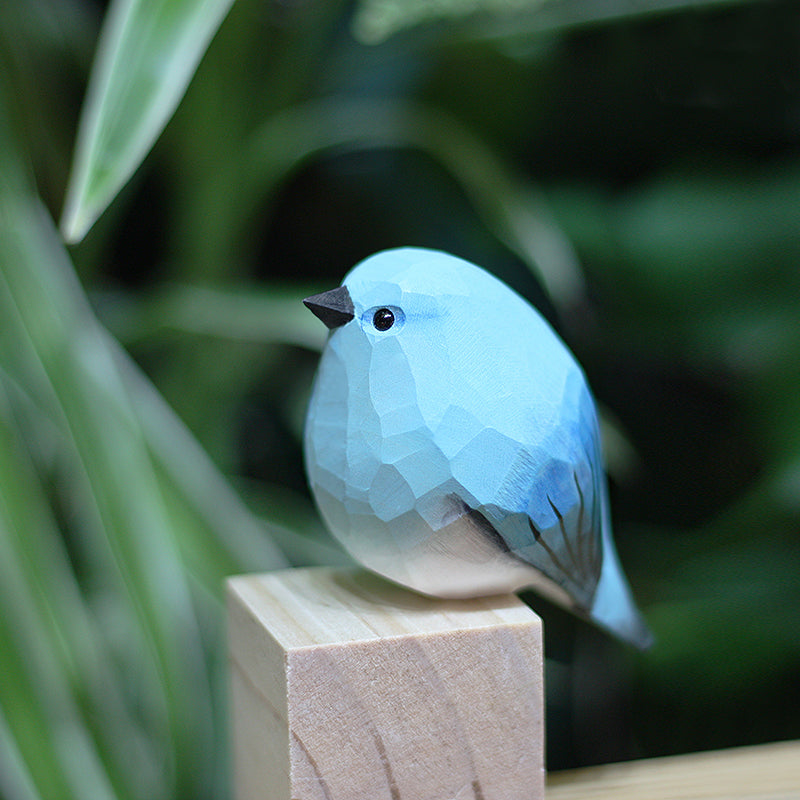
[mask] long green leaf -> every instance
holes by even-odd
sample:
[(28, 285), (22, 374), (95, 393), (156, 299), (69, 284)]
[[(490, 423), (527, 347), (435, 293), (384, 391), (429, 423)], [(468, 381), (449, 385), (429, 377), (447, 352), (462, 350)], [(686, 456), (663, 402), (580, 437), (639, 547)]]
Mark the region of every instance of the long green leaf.
[[(99, 549), (109, 556), (107, 609), (122, 608), (136, 626), (132, 638), (123, 633), (117, 646), (125, 652), (134, 677), (143, 668), (156, 674), (156, 690), (138, 697), (139, 708), (160, 748), (161, 772), (170, 793), (199, 796), (217, 765), (209, 756), (214, 751), (215, 719), (201, 631), (206, 626), (197, 619), (192, 586), (173, 519), (159, 484), (160, 477), (123, 379), (125, 357), (95, 319), (48, 214), (33, 193), (0, 114), (0, 318), (2, 322), (0, 365), (26, 391), (33, 391), (32, 402), (43, 410), (63, 441), (57, 456), (68, 484), (68, 503), (79, 497), (81, 522), (89, 526), (76, 532), (81, 550), (90, 561), (95, 556), (86, 533), (96, 529), (102, 533)], [(89, 778), (81, 763), (96, 760), (96, 752), (82, 747), (67, 760)], [(69, 739), (57, 744), (68, 748)], [(64, 776), (70, 784), (76, 776)], [(78, 796), (94, 796), (80, 790)]]
[(206, 586), (211, 591), (218, 590), (225, 566), (232, 564), (236, 569), (259, 570), (277, 569), (286, 566), (286, 560), (270, 536), (272, 529), (268, 514), (264, 523), (253, 515), (227, 482), (186, 427), (130, 358), (120, 361), (122, 378), (141, 425), (142, 434), (163, 478), (161, 487), (166, 499), (184, 506), (180, 519), (192, 517), (206, 535), (204, 540), (199, 542), (186, 530), (176, 527), (179, 544), (186, 550), (196, 552), (200, 549), (216, 554), (216, 584)]
[[(131, 697), (132, 684), (115, 668), (120, 652), (111, 653), (108, 636), (103, 630), (109, 615), (96, 612), (97, 592), (87, 598), (81, 588), (48, 503), (45, 487), (38, 484), (32, 461), (24, 451), (33, 442), (48, 441), (52, 436), (34, 425), (43, 421), (42, 411), (32, 408), (5, 372), (0, 372), (0, 504), (3, 509), (7, 553), (3, 563), (13, 562), (14, 578), (23, 580), (29, 594), (26, 606), (39, 614), (38, 628), (46, 659), (58, 661), (58, 672), (71, 686), (91, 728), (99, 755), (107, 765), (113, 784), (127, 786), (130, 797), (155, 798), (166, 794), (155, 787), (164, 780), (159, 775), (162, 755), (145, 736), (137, 717), (138, 709), (129, 707), (125, 697)], [(138, 658), (143, 642), (136, 634), (133, 610), (127, 609), (125, 624), (118, 613), (113, 621), (126, 638), (132, 638), (128, 658), (137, 664), (139, 691), (151, 695), (159, 693), (157, 675), (143, 667)], [(102, 561), (97, 551), (103, 548), (85, 524), (81, 531), (87, 545), (93, 547), (95, 564)], [(115, 570), (106, 563), (99, 567), (105, 584), (110, 588)], [(101, 610), (108, 601), (101, 599)]]
[[(83, 500), (94, 505), (118, 569), (163, 685), (171, 734), (168, 740), (180, 749), (187, 742), (186, 731), (208, 732), (208, 712), (197, 689), (202, 683), (203, 657), (185, 576), (148, 453), (120, 380), (116, 363), (102, 332), (93, 324), (89, 310), (81, 307), (77, 286), (70, 286), (69, 274), (54, 230), (48, 228), (45, 213), (33, 204), (3, 203), (14, 231), (5, 229), (0, 236), (17, 257), (2, 260), (2, 302), (5, 320), (17, 319), (50, 381), (78, 459), (73, 468), (85, 474), (88, 493)], [(175, 758), (181, 761), (189, 754), (176, 751)]]
[(177, 107), (199, 62), (230, 7), (232, 0), (114, 0), (104, 23), (82, 115), (72, 171), (61, 226), (64, 236), (70, 241), (79, 241), (138, 167)]
[(3, 489), (0, 499), (0, 606), (3, 610), (0, 628), (0, 676), (0, 707), (20, 758), (24, 760), (32, 780), (44, 796), (111, 798), (115, 796), (89, 729), (69, 685), (69, 671), (64, 663), (62, 642), (43, 601), (42, 587), (31, 574), (42, 565), (32, 563), (27, 549), (27, 537), (35, 538), (40, 531), (32, 530), (32, 518), (41, 507), (29, 491), (27, 471), (12, 454), (14, 447), (6, 426), (0, 424), (0, 473)]
[(398, 32), (421, 24), (445, 20), (461, 22), (455, 37), (482, 39), (505, 39), (522, 40), (533, 35), (556, 32), (579, 26), (604, 23), (616, 20), (626, 20), (654, 14), (702, 9), (709, 6), (731, 5), (745, 0), (451, 0), (437, 3), (430, 0), (360, 0), (353, 21), (353, 32), (357, 39), (365, 44), (378, 44)]
[(324, 346), (326, 335), (320, 328), (317, 321), (304, 310), (301, 301), (315, 291), (311, 286), (296, 289), (278, 285), (251, 287), (210, 286), (181, 284), (170, 284), (145, 303), (128, 302), (126, 316), (118, 315), (118, 328), (109, 323), (109, 327), (125, 344), (169, 331), (214, 337), (224, 340), (268, 344), (277, 343), (294, 345), (318, 351)]
[(0, 707), (0, 795), (7, 800), (38, 800), (39, 796), (29, 769), (20, 751), (16, 740)]

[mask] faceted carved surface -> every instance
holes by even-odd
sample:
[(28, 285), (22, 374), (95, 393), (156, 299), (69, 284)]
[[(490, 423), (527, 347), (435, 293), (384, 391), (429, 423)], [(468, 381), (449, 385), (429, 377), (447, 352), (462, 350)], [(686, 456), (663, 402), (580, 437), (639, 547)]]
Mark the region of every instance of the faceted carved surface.
[(307, 418), (305, 444), (309, 482), (326, 524), (352, 555), (367, 567), (421, 592), (442, 596), (469, 596), (506, 592), (530, 586), (639, 645), (649, 636), (635, 608), (618, 563), (611, 536), (594, 403), (580, 367), (555, 333), (530, 305), (501, 282), (478, 267), (440, 252), (403, 248), (378, 254), (357, 265), (343, 280), (353, 304), (353, 318), (332, 330), (318, 369)]

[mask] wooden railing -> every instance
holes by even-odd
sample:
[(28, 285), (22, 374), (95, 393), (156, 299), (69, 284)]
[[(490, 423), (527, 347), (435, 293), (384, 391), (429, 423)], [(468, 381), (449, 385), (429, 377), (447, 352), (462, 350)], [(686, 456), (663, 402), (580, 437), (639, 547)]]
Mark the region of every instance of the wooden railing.
[(547, 779), (547, 800), (797, 800), (800, 796), (800, 742), (781, 742), (756, 746), (628, 762), (553, 773)]

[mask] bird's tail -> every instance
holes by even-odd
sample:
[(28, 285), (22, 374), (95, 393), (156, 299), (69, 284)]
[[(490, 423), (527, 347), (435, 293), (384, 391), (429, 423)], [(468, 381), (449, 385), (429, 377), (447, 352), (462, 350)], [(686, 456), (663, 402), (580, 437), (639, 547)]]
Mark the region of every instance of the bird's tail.
[(655, 641), (652, 633), (637, 607), (626, 579), (623, 573), (610, 531), (610, 524), (606, 519), (603, 528), (603, 560), (601, 573), (589, 615), (596, 624), (624, 641), (642, 650), (648, 649)]

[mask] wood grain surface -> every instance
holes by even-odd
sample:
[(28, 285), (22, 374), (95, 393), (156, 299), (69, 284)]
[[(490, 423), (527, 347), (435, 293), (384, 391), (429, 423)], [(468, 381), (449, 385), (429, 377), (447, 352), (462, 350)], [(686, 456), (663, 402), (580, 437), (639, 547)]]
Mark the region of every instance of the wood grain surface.
[(360, 571), (309, 569), (236, 577), (228, 585), (235, 786), (237, 800), (537, 800), (544, 794), (543, 739), (542, 633), (540, 619), (514, 596), (448, 601), (425, 598)]
[(772, 744), (599, 766), (550, 774), (547, 784), (547, 800), (800, 800), (800, 742), (782, 742)]

